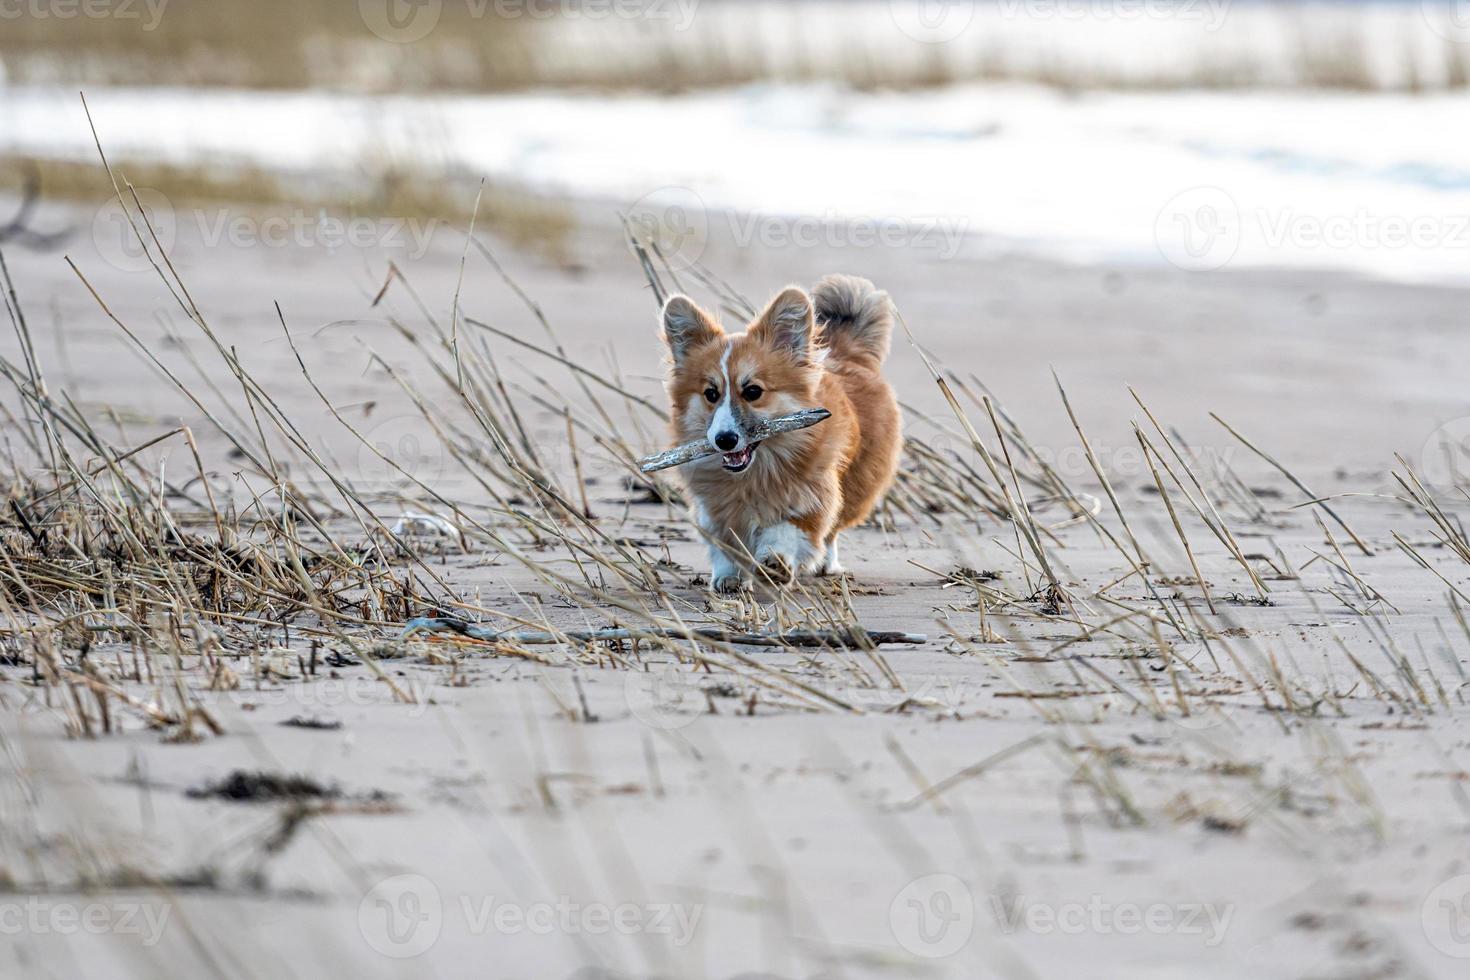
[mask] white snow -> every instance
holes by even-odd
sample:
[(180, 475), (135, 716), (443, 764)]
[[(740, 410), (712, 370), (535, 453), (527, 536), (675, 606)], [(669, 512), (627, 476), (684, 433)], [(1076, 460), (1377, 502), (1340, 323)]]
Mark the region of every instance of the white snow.
[[(348, 172), (389, 162), (460, 171), (544, 191), (628, 203), (650, 196), (716, 215), (726, 208), (761, 219), (744, 227), (753, 247), (780, 245), (767, 232), (789, 216), (817, 217), (823, 230), (854, 220), (892, 231), (894, 243), (933, 248), (924, 227), (968, 231), (969, 247), (1012, 248), (1083, 261), (1174, 262), (1189, 268), (1280, 267), (1342, 269), (1393, 279), (1470, 283), (1470, 95), (1155, 92), (1068, 95), (1029, 86), (977, 85), (899, 93), (861, 93), (827, 87), (772, 85), (671, 97), (552, 94), (387, 97), (322, 93), (106, 89), (88, 95), (103, 146), (114, 160), (241, 163), (273, 170)], [(92, 136), (75, 92), (14, 85), (0, 92), (0, 153), (93, 160)]]

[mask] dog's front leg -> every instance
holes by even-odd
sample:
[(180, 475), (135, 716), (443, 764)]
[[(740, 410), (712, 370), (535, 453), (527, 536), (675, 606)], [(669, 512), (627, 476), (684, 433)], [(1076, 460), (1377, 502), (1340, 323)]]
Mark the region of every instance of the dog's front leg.
[(763, 567), (771, 579), (778, 584), (787, 584), (793, 581), (798, 571), (808, 567), (818, 553), (818, 546), (807, 532), (792, 522), (787, 521), (756, 531), (754, 557)]
[(747, 585), (747, 580), (738, 564), (734, 561), (719, 544), (711, 542), (710, 549), (711, 573), (710, 577), (711, 587), (715, 592), (730, 593), (738, 592)]
[(718, 527), (701, 506), (696, 513), (696, 518), (707, 539), (711, 564), (710, 585), (714, 591), (722, 593), (738, 592), (747, 585), (747, 578), (737, 562), (731, 549), (740, 547), (728, 529)]

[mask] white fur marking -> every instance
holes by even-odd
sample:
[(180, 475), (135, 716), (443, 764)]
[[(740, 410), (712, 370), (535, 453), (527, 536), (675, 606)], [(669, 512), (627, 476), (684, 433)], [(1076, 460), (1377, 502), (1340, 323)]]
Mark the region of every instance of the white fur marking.
[(727, 340), (720, 364), (721, 373), (724, 380), (724, 396), (711, 421), (707, 433), (707, 440), (711, 446), (715, 446), (715, 436), (722, 432), (734, 432), (739, 440), (730, 452), (737, 452), (744, 449), (746, 445), (745, 433), (738, 426), (732, 405), (733, 391), (728, 364), (733, 348), (733, 340)]

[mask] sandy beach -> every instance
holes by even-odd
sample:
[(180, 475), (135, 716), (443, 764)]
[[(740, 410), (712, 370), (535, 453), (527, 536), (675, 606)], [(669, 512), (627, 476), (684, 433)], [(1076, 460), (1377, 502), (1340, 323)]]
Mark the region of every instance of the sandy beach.
[[(269, 627), (300, 612), (263, 609), (267, 625), (213, 624), (233, 685), (192, 655), (167, 665), (167, 682), (131, 673), (138, 646), (102, 631), (85, 658), (136, 705), (112, 699), (110, 734), (78, 738), (64, 688), (39, 684), (17, 636), (0, 671), (0, 866), (9, 896), (0, 961), (11, 976), (755, 977), (1383, 978), (1463, 976), (1470, 891), (1466, 630), (1470, 567), (1391, 475), (1410, 465), (1453, 523), (1468, 509), (1439, 447), (1465, 438), (1464, 292), (1325, 274), (1052, 264), (967, 239), (954, 255), (883, 246), (742, 248), (716, 213), (698, 261), (752, 303), (835, 270), (868, 276), (890, 292), (919, 345), (969, 394), (987, 390), (1031, 448), (1092, 516), (1025, 481), (977, 479), (1025, 495), (1060, 601), (1023, 530), (973, 499), (911, 513), (892, 503), (843, 547), (850, 578), (806, 587), (868, 628), (926, 633), (927, 642), (866, 651), (710, 646), (703, 662), (655, 645), (493, 647), (397, 640), (401, 618), (357, 627), (376, 668), (325, 635)], [(618, 395), (600, 420), (565, 366), (524, 346), (552, 349), (660, 406), (654, 298), (609, 203), (582, 202), (565, 260), (551, 261), (485, 238), (505, 277), (445, 225), (419, 250), (200, 238), (212, 215), (182, 214), (170, 259), (190, 297), (181, 304), (156, 272), (95, 233), (92, 210), (51, 205), (37, 224), (78, 229), (59, 251), (4, 253), (52, 397), (66, 393), (119, 450), (187, 425), (217, 494), (245, 509), (270, 483), (139, 350), (148, 348), (232, 427), (247, 425), (236, 376), (184, 311), (191, 302), (305, 438), (390, 526), (407, 512), (448, 515), (410, 476), (515, 542), (515, 555), (479, 535), (420, 534), (417, 548), (471, 620), (508, 614), (564, 631), (628, 622), (617, 608), (570, 601), (537, 568), (577, 578), (586, 556), (526, 536), (437, 438), (408, 389), (473, 430), (430, 364), (447, 365), (430, 320), (492, 360), (547, 471), (577, 487), (563, 406), (577, 418), (581, 484), (598, 531), (651, 561), (682, 620), (728, 628), (800, 623), (812, 595), (711, 599), (702, 545), (681, 508), (627, 488), (625, 467), (592, 433), (615, 429), (640, 453), (665, 447), (653, 413)], [(914, 347), (900, 338), (888, 366), (912, 437), (982, 473), (982, 462)], [(201, 499), (189, 446), (174, 438), (135, 458), (182, 513)], [(220, 726), (188, 739), (143, 711), (178, 683)], [(1117, 498), (1115, 509), (1061, 400), (1054, 371)], [(991, 454), (1002, 447), (981, 402), (960, 400)], [(334, 418), (304, 377), (275, 305), (321, 392), (363, 439)], [(1163, 433), (1196, 461), (1205, 492), (1196, 494)], [(1300, 487), (1211, 418), (1212, 412), (1292, 473)], [(297, 456), (283, 463), (305, 487), (327, 483)], [(347, 539), (365, 538), (342, 513), (321, 512)], [(713, 293), (687, 268), (678, 280), (707, 302)], [(612, 579), (606, 593), (633, 603), (639, 590)], [(20, 364), (19, 339), (7, 331), (0, 353)], [(280, 505), (256, 505), (265, 534)]]

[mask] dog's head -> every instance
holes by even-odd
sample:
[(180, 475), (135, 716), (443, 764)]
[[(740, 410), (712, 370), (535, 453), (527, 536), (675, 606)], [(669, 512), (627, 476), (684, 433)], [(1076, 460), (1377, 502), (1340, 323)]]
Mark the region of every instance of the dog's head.
[(672, 295), (663, 308), (660, 327), (672, 359), (668, 380), (674, 428), (684, 442), (704, 438), (719, 452), (724, 470), (738, 474), (750, 467), (759, 444), (749, 436), (756, 418), (771, 418), (812, 406), (821, 372), (820, 359), (814, 348), (814, 313), (811, 298), (798, 287), (788, 287), (741, 333), (726, 334), (715, 319), (686, 296)]

